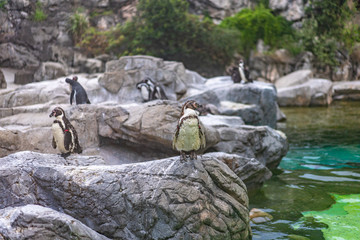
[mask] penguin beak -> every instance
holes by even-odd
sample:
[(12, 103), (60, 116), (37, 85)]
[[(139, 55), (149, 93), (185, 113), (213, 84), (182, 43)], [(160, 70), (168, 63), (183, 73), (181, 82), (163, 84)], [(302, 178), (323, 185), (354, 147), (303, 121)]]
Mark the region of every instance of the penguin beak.
[(52, 115), (53, 117), (55, 113), (53, 110), (49, 116), (51, 119)]

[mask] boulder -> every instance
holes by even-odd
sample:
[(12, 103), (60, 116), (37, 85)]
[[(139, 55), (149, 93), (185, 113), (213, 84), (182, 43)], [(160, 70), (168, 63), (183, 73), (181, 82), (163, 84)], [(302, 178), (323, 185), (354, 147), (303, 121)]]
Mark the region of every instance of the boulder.
[(228, 154), (220, 152), (212, 152), (214, 153), (209, 153), (202, 156), (202, 159), (210, 157), (214, 157), (223, 162), (246, 184), (248, 190), (259, 189), (265, 181), (270, 179), (273, 173), (264, 165), (254, 158), (248, 158), (240, 156), (236, 154)]
[(9, 239), (53, 239), (69, 239), (104, 240), (108, 240), (110, 239), (91, 229), (76, 219), (58, 211), (38, 205), (28, 204), (29, 205), (14, 207), (8, 207), (0, 210), (0, 234), (2, 238)]
[(330, 80), (322, 79), (310, 79), (310, 80), (302, 84), (297, 85), (289, 87), (282, 88), (278, 90), (278, 103), (281, 107), (290, 106), (326, 106), (330, 104), (332, 100), (332, 83)]
[[(49, 208), (53, 210), (52, 214), (56, 215), (55, 211), (65, 213), (63, 221), (70, 218), (76, 219), (72, 224), (82, 223), (98, 233), (112, 239), (197, 239), (202, 238), (251, 239), (247, 190), (244, 184), (227, 165), (219, 161), (214, 157), (206, 155), (200, 160), (182, 163), (178, 157), (142, 163), (113, 166), (94, 165), (84, 166), (84, 164), (72, 163), (73, 159), (64, 159), (56, 155), (38, 154), (27, 152), (20, 152), (0, 159), (0, 188), (1, 196), (0, 209), (7, 209), (21, 205), (40, 205), (45, 209), (33, 208), (34, 219), (41, 219), (42, 215), (37, 215), (36, 210), (41, 214)], [(54, 226), (47, 221), (51, 228), (64, 224), (54, 220)], [(89, 234), (93, 231), (85, 231)]]
[(0, 68), (0, 89), (5, 89), (7, 86), (7, 84), (4, 74)]
[(112, 94), (116, 94), (120, 97), (119, 101), (123, 103), (126, 102), (142, 102), (141, 93), (136, 87), (136, 84), (146, 77), (149, 77), (163, 86), (167, 96), (172, 100), (176, 100), (180, 96), (186, 93), (186, 91), (189, 85), (197, 83), (203, 83), (204, 79), (191, 72), (187, 72), (183, 64), (178, 62), (164, 61), (164, 59), (147, 56), (125, 56), (127, 57), (122, 57), (118, 60), (113, 60), (106, 63), (106, 69), (103, 77), (99, 79), (99, 84)]
[(310, 70), (300, 70), (293, 72), (276, 80), (275, 85), (278, 90), (282, 88), (284, 88), (298, 85), (304, 83), (310, 79), (311, 77), (312, 79), (312, 71)]
[(13, 43), (4, 43), (0, 44), (0, 66), (3, 67), (17, 68), (17, 69), (26, 67), (27, 66), (39, 66), (39, 61), (36, 56), (31, 53), (26, 47), (22, 46), (16, 45)]
[(301, 0), (289, 0), (291, 1), (285, 0), (270, 0), (269, 3), (269, 7), (275, 11), (280, 13), (280, 15), (284, 17), (286, 20), (291, 21), (300, 21), (305, 15), (305, 10), (304, 12), (305, 7), (304, 2)]
[(233, 118), (228, 119), (224, 116), (221, 116), (222, 120), (214, 121), (210, 114), (209, 116), (201, 116), (200, 118), (204, 126), (215, 128), (220, 136), (220, 141), (214, 146), (210, 148), (210, 151), (222, 152), (236, 154), (243, 157), (250, 158), (254, 158), (269, 169), (274, 169), (279, 165), (281, 160), (287, 153), (289, 146), (285, 134), (280, 131), (278, 131), (266, 126), (252, 126), (242, 125), (240, 121)]
[(210, 84), (207, 82), (203, 91), (194, 95), (181, 99), (183, 102), (187, 100), (192, 99), (204, 105), (209, 104), (209, 103), (215, 105), (219, 110), (221, 114), (232, 115), (240, 116), (244, 120), (246, 124), (255, 125), (266, 125), (275, 128), (276, 126), (276, 111), (277, 105), (276, 101), (277, 95), (274, 86), (270, 84), (258, 82), (246, 84), (236, 84), (229, 82), (229, 77), (221, 77), (223, 78), (212, 79)]
[(27, 84), (33, 82), (34, 82), (34, 78), (35, 70), (31, 69), (21, 69), (21, 70), (16, 72), (14, 78), (14, 83), (16, 84), (20, 84), (22, 85)]
[(66, 67), (62, 64), (58, 62), (42, 62), (39, 68), (35, 73), (34, 77), (35, 81), (42, 81), (47, 80), (56, 79), (60, 77), (65, 76), (67, 73)]
[(335, 82), (333, 85), (333, 99), (336, 100), (360, 100), (360, 81), (349, 81), (347, 82)]

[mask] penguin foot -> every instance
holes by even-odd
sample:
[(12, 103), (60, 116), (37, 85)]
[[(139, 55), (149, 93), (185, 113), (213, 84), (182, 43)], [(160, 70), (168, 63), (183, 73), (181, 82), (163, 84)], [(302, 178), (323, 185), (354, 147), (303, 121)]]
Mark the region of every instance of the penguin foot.
[(70, 156), (70, 152), (66, 153), (63, 153), (59, 155), (65, 159), (69, 156)]
[(186, 153), (181, 151), (180, 154), (180, 161), (182, 162), (186, 162)]
[(193, 160), (197, 160), (197, 155), (194, 151), (190, 153), (190, 159)]

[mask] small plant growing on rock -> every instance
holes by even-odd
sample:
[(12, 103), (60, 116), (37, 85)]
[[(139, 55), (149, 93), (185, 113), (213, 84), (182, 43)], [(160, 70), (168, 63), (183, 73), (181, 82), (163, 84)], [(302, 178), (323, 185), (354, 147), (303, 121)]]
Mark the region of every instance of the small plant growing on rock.
[(36, 21), (40, 22), (46, 20), (47, 16), (44, 12), (41, 2), (37, 1), (36, 4), (35, 12), (33, 16), (34, 21)]
[(73, 38), (75, 44), (79, 43), (81, 41), (84, 34), (87, 30), (89, 27), (89, 22), (87, 16), (83, 13), (82, 9), (77, 9), (74, 14), (70, 17), (69, 22), (69, 31), (71, 34)]

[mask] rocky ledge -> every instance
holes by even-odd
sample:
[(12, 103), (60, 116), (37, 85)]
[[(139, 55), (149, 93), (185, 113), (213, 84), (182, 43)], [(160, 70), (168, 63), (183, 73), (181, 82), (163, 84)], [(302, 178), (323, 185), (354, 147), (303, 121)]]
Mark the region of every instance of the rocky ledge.
[[(40, 239), (77, 237), (83, 239), (206, 239), (214, 238), (235, 239), (251, 239), (247, 191), (245, 185), (235, 173), (225, 164), (218, 160), (222, 154), (205, 154), (195, 161), (181, 162), (178, 157), (140, 163), (111, 166), (106, 166), (100, 157), (89, 157), (73, 155), (65, 160), (57, 155), (28, 152), (19, 152), (0, 159), (0, 187), (1, 191), (0, 212), (0, 236), (6, 239), (22, 239), (26, 238)], [(236, 166), (236, 156), (228, 155), (226, 159)]]

